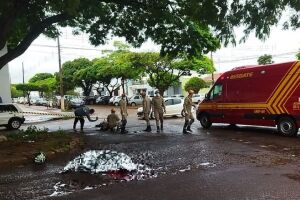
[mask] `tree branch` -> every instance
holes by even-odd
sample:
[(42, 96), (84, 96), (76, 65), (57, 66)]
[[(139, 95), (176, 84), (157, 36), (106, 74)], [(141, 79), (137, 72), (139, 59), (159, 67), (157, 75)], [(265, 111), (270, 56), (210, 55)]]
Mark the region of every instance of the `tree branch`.
[(3, 10), (3, 13), (1, 13), (0, 25), (1, 29), (0, 34), (0, 50), (3, 49), (6, 43), (9, 36), (9, 34), (14, 27), (14, 24), (17, 18), (20, 14), (28, 5), (28, 1), (15, 0), (13, 1), (11, 0), (11, 6), (10, 6), (6, 9)]
[(24, 53), (26, 50), (31, 44), (46, 28), (55, 23), (61, 22), (67, 20), (70, 16), (65, 13), (61, 13), (63, 14), (60, 14), (49, 17), (42, 21), (36, 24), (31, 28), (29, 32), (19, 44), (16, 48), (10, 51), (4, 55), (0, 57), (0, 70), (9, 62)]

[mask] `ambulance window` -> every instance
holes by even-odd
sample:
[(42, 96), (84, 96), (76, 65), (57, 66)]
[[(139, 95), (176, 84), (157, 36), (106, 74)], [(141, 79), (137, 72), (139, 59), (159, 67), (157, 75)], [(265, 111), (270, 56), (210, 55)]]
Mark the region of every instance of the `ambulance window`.
[(222, 85), (218, 84), (219, 85), (215, 85), (212, 91), (212, 94), (210, 98), (211, 100), (219, 98), (222, 94)]

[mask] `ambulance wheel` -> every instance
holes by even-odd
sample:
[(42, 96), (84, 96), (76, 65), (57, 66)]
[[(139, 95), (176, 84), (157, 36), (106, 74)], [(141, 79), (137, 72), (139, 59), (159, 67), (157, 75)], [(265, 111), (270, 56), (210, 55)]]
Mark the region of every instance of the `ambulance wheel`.
[(288, 117), (283, 117), (279, 119), (277, 126), (277, 128), (280, 134), (284, 136), (297, 136), (298, 128), (295, 122), (292, 118)]
[(204, 113), (200, 115), (199, 119), (201, 126), (205, 129), (207, 129), (211, 127), (212, 123), (210, 119), (208, 114)]

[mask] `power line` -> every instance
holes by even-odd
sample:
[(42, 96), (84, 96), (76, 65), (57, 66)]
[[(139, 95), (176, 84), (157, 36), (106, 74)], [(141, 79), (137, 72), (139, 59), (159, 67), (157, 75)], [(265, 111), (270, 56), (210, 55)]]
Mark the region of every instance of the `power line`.
[[(254, 55), (252, 56), (239, 58), (230, 60), (216, 61), (216, 63), (223, 63), (234, 62), (238, 61), (249, 60), (256, 59), (262, 55)], [(278, 57), (290, 55), (296, 55), (297, 51), (293, 51), (295, 52), (291, 52), (276, 54), (269, 54), (273, 57)]]
[[(62, 49), (67, 49), (82, 50), (97, 51), (101, 52), (103, 51), (95, 48), (90, 48), (76, 47), (64, 46), (59, 47)], [(32, 44), (32, 46), (41, 47), (57, 48), (57, 46), (55, 45), (50, 45), (36, 44)]]

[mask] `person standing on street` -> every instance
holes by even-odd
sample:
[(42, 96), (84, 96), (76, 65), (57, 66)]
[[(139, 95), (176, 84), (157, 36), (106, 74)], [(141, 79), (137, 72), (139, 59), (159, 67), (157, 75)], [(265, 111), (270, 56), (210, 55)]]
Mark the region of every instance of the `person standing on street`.
[(194, 121), (194, 117), (192, 113), (192, 105), (193, 107), (192, 97), (194, 93), (194, 91), (193, 90), (189, 90), (188, 93), (188, 95), (184, 100), (183, 110), (185, 114), (185, 123), (183, 128), (183, 132), (184, 134), (188, 134), (188, 133), (192, 132), (191, 127)]
[(120, 111), (122, 119), (121, 120), (121, 133), (124, 134), (129, 132), (126, 130), (124, 129), (126, 129), (127, 119), (128, 114), (127, 109), (127, 102), (126, 95), (124, 94), (122, 94), (122, 97), (119, 103), (120, 107)]
[(95, 120), (91, 120), (90, 115), (94, 114), (95, 110), (93, 109), (89, 109), (88, 107), (84, 106), (85, 107), (80, 107), (74, 110), (76, 111), (74, 111), (75, 117), (73, 126), (73, 130), (76, 130), (76, 126), (78, 121), (80, 121), (81, 128), (80, 128), (82, 132), (83, 130), (84, 124), (85, 122), (84, 117), (87, 117), (90, 122), (94, 122), (98, 120), (98, 118), (97, 116)]
[(147, 126), (147, 128), (143, 131), (150, 132), (151, 132), (151, 127), (150, 123), (149, 116), (151, 109), (151, 102), (150, 98), (146, 95), (146, 91), (143, 91), (141, 94), (141, 95), (143, 99), (143, 103), (142, 101), (143, 108), (144, 118), (146, 122)]
[[(160, 94), (158, 90), (155, 92), (155, 96), (152, 99), (152, 107), (153, 109), (156, 122), (157, 129), (157, 133), (160, 133), (160, 130), (163, 131), (163, 115), (166, 111), (164, 100), (162, 96), (160, 96)], [(159, 123), (160, 121), (160, 125), (159, 127)]]

